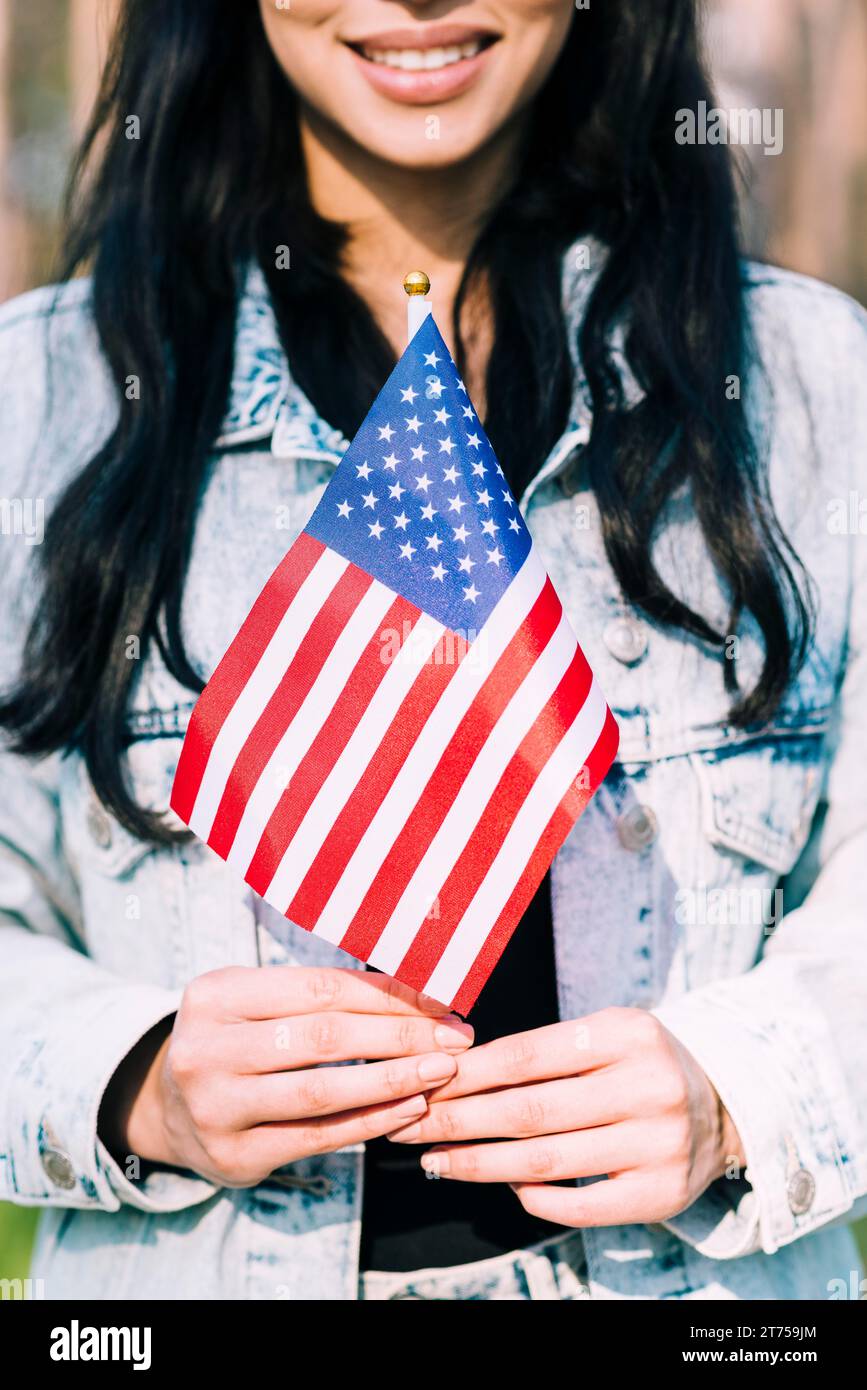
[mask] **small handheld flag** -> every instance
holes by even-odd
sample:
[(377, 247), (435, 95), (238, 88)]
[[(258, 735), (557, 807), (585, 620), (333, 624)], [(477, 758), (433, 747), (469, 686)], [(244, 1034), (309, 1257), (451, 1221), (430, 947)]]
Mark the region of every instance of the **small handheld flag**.
[(287, 919), (465, 1015), (470, 1010), (556, 853), (610, 766), (617, 749), (618, 729), (577, 642), (435, 320), (416, 307), (411, 339), (329, 482), (311, 518), (267, 583), (196, 704), (180, 756), (170, 804), (178, 816)]

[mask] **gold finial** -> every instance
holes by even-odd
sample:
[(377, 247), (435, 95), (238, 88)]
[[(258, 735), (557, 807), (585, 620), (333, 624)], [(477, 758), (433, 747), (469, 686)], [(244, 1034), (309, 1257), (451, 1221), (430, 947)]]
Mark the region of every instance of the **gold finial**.
[(430, 281), (428, 276), (422, 271), (412, 271), (406, 275), (403, 283), (405, 291), (408, 296), (424, 296), (430, 291)]

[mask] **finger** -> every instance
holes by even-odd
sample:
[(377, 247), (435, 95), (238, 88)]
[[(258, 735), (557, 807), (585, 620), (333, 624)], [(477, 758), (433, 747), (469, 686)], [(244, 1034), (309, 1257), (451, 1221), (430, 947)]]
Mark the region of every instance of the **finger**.
[(405, 1127), (388, 1137), (395, 1142), (425, 1143), (465, 1141), (474, 1139), (530, 1137), (610, 1124), (628, 1118), (631, 1097), (611, 1082), (616, 1069), (607, 1069), (601, 1072), (492, 1091), (450, 1100), (440, 1099), (448, 1087), (437, 1088), (436, 1095), (429, 1098), (428, 1111), (422, 1120)]
[(228, 967), (199, 976), (188, 988), (184, 1001), (187, 1008), (203, 1008), (228, 1020), (264, 1020), (331, 1010), (389, 1015), (441, 1015), (447, 1011), (443, 1005), (382, 973), (339, 967), (308, 967), (277, 965), (253, 967)]
[(456, 1058), (444, 1052), (429, 1052), (416, 1057), (392, 1059), (355, 1066), (317, 1067), (305, 1070), (244, 1078), (236, 1083), (238, 1095), (233, 1118), (238, 1129), (249, 1129), (258, 1124), (331, 1115), (413, 1096), (448, 1079), (457, 1066)]
[(648, 1055), (661, 1028), (652, 1014), (639, 1009), (610, 1008), (582, 1018), (504, 1037), (478, 1047), (461, 1060), (456, 1077), (444, 1089), (439, 1100), (500, 1087), (564, 1076), (583, 1074), (607, 1067), (626, 1057)]
[(594, 1069), (616, 1060), (617, 1052), (610, 1046), (605, 1047), (585, 1045), (585, 1036), (575, 1022), (555, 1024), (502, 1038), (480, 1046), (462, 1060), (454, 1080), (447, 1085), (439, 1099), (446, 1099), (502, 1087), (574, 1075)]
[(327, 1011), (312, 1014), (239, 1025), (225, 1031), (213, 1044), (217, 1060), (236, 1074), (261, 1074), (315, 1066), (320, 1064), (364, 1059), (375, 1060), (413, 1055), (440, 1050), (455, 1053), (465, 1050), (473, 1040), (473, 1029), (453, 1016), (435, 1018), (404, 1015), (387, 1016)]
[(618, 1175), (610, 1179), (603, 1179), (581, 1187), (559, 1187), (536, 1183), (513, 1183), (512, 1188), (525, 1210), (539, 1219), (567, 1226), (587, 1228), (653, 1222), (665, 1219), (660, 1213), (652, 1214), (655, 1210), (648, 1180), (633, 1174)]
[(355, 1144), (364, 1143), (385, 1134), (402, 1120), (424, 1112), (427, 1102), (423, 1094), (377, 1105), (355, 1109), (332, 1115), (259, 1126), (246, 1134), (250, 1160), (270, 1172), (303, 1158), (331, 1152)]
[(570, 1178), (598, 1176), (635, 1167), (643, 1158), (639, 1133), (646, 1127), (617, 1124), (601, 1128), (560, 1135), (548, 1135), (531, 1139), (440, 1147), (427, 1151), (421, 1158), (422, 1168), (436, 1176), (474, 1182), (552, 1182)]

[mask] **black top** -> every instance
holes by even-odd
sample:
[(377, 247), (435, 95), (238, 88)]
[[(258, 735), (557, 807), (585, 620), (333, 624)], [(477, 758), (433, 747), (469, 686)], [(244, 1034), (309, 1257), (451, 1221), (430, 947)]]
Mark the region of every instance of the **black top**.
[[(528, 1215), (507, 1185), (428, 1179), (419, 1161), (426, 1146), (394, 1144), (383, 1137), (367, 1143), (362, 1221), (361, 1268), (400, 1271), (468, 1263), (534, 1244), (555, 1234), (559, 1228)], [(549, 878), (547, 874), (468, 1017), (475, 1030), (475, 1045), (506, 1035), (550, 1024), (558, 1019)]]

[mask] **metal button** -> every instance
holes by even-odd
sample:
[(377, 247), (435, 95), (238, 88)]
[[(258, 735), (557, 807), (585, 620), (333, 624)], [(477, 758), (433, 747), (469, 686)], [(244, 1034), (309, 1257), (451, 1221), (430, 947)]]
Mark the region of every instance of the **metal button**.
[(68, 1155), (59, 1149), (47, 1148), (41, 1152), (41, 1161), (43, 1169), (55, 1187), (68, 1190), (74, 1188), (76, 1184), (76, 1179), (73, 1165)]
[(787, 1185), (787, 1192), (790, 1209), (794, 1215), (802, 1215), (808, 1211), (812, 1205), (816, 1194), (816, 1184), (813, 1176), (807, 1169), (799, 1168), (790, 1175)]
[(652, 809), (643, 805), (636, 805), (622, 815), (617, 823), (617, 832), (622, 845), (628, 850), (638, 852), (646, 848), (656, 840), (658, 833), (658, 822)]
[(629, 617), (618, 617), (608, 623), (603, 632), (603, 640), (610, 653), (620, 662), (627, 665), (637, 663), (644, 655), (648, 646), (648, 637), (645, 629), (638, 621)]
[(112, 841), (112, 833), (111, 824), (105, 811), (94, 798), (89, 805), (86, 819), (88, 831), (95, 844), (103, 849), (109, 848)]

